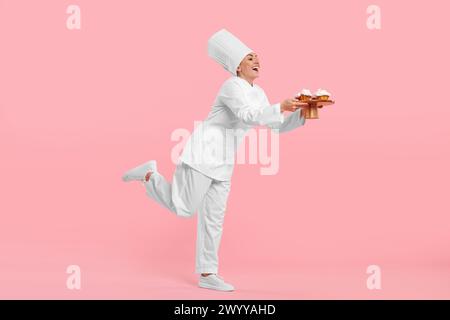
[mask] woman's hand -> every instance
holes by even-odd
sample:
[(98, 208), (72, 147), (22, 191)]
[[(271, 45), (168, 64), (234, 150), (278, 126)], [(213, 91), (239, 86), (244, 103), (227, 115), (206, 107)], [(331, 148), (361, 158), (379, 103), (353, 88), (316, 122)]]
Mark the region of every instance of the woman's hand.
[(280, 108), (281, 112), (288, 111), (293, 112), (300, 108), (303, 108), (308, 107), (308, 103), (302, 102), (299, 100), (294, 98), (292, 99), (287, 99), (283, 101), (280, 105)]

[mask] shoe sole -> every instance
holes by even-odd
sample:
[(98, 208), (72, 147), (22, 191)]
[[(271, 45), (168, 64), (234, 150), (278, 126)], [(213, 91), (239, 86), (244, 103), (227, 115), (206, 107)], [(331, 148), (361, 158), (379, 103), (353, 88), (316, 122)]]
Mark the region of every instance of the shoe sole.
[[(134, 177), (134, 176), (127, 173), (135, 170), (141, 166), (138, 166), (134, 168), (129, 170), (122, 176), (122, 180), (125, 182), (134, 181), (138, 181), (145, 182), (145, 176), (143, 177)], [(156, 172), (156, 164), (154, 160), (146, 163), (144, 164), (148, 166), (148, 168), (147, 170), (152, 172), (153, 174), (155, 170)], [(155, 163), (155, 165), (150, 165), (154, 163)]]
[(199, 282), (198, 286), (202, 288), (209, 289), (219, 291), (230, 292), (235, 290), (233, 289), (221, 289), (211, 285), (200, 283)]

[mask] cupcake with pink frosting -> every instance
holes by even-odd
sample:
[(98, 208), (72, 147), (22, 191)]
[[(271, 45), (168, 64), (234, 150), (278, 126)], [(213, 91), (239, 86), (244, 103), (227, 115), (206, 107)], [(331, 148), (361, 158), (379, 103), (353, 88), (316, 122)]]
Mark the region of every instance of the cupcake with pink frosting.
[(328, 101), (331, 95), (329, 92), (324, 89), (318, 89), (315, 94), (315, 96), (318, 100), (323, 101)]
[(297, 99), (299, 99), (301, 101), (310, 101), (312, 99), (312, 95), (311, 91), (307, 89), (303, 89), (302, 91), (297, 94)]

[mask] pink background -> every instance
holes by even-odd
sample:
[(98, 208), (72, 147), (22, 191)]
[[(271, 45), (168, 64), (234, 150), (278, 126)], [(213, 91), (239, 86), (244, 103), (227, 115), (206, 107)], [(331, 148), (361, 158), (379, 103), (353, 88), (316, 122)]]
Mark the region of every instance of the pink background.
[[(0, 1), (0, 192), (0, 298), (253, 299), (337, 299), (450, 298), (450, 221), (449, 214), (450, 110), (447, 100), (450, 51), (448, 45), (448, 1), (225, 1), (4, 1)], [(169, 137), (176, 128), (192, 130), (194, 121), (204, 119), (221, 84), (229, 75), (206, 56), (207, 37), (224, 26), (259, 53), (262, 67), (261, 78), (257, 80), (274, 103), (291, 96), (305, 86), (314, 90), (322, 86), (332, 92), (337, 104), (321, 111), (321, 120), (308, 120), (303, 128), (280, 136), (280, 170), (276, 176), (261, 176), (259, 165), (236, 165), (220, 251), (220, 273), (238, 289), (232, 293), (220, 293), (197, 288), (194, 270), (196, 219), (179, 219), (147, 197), (139, 183), (124, 184), (120, 179), (124, 171), (150, 159), (157, 159), (160, 171), (170, 180), (175, 168), (169, 156), (175, 144)], [(376, 32), (366, 29), (367, 8), (371, 3), (381, 6), (382, 29)], [(373, 264), (381, 266), (382, 290), (366, 289), (366, 267)], [(81, 30), (66, 29), (66, 7), (72, 3), (81, 7)], [(72, 264), (81, 266), (81, 290), (66, 289), (66, 267)]]

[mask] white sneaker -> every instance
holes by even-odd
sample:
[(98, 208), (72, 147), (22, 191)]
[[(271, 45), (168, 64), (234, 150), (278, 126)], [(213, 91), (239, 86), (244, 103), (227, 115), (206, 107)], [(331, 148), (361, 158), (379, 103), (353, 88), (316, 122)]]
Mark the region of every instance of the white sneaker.
[(151, 160), (134, 168), (129, 170), (122, 176), (122, 180), (126, 182), (134, 180), (141, 181), (141, 182), (145, 181), (145, 176), (149, 171), (154, 172), (158, 171), (157, 170), (157, 164), (155, 160)]
[(215, 274), (210, 274), (212, 275), (204, 276), (200, 275), (200, 279), (198, 285), (202, 288), (217, 290), (222, 291), (234, 291), (234, 287), (230, 284), (226, 283), (223, 278)]

